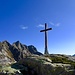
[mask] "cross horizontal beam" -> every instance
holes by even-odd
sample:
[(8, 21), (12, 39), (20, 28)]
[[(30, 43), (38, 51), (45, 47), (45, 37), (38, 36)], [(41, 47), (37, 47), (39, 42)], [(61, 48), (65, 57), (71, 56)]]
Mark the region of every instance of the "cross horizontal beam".
[(45, 29), (40, 31), (41, 32), (45, 32), (45, 50), (44, 54), (50, 54), (48, 53), (47, 42), (47, 32), (48, 30), (52, 30), (52, 28), (47, 28), (47, 24), (45, 22)]
[(50, 30), (52, 30), (52, 28), (49, 28), (45, 30), (41, 30), (40, 32), (44, 32)]

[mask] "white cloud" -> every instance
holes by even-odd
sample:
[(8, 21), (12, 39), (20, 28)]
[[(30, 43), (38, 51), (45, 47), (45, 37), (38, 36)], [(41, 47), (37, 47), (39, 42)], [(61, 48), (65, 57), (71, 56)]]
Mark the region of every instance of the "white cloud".
[(45, 27), (45, 25), (41, 24), (40, 24), (36, 27)]
[(20, 25), (20, 28), (24, 30), (27, 29), (29, 28), (23, 25)]
[(51, 25), (56, 25), (52, 22), (50, 22)]
[(57, 23), (56, 26), (60, 26), (60, 23)]
[(56, 24), (52, 22), (49, 22), (51, 25), (59, 27), (57, 26), (60, 26), (60, 23), (56, 23)]

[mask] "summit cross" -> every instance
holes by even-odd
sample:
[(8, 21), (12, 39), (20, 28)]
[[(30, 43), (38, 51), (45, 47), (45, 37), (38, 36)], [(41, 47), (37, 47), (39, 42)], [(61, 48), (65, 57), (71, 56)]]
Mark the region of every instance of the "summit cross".
[(47, 28), (47, 24), (45, 22), (45, 29), (40, 31), (41, 32), (45, 32), (45, 50), (44, 54), (49, 54), (47, 44), (47, 32), (48, 30), (52, 30), (52, 28)]

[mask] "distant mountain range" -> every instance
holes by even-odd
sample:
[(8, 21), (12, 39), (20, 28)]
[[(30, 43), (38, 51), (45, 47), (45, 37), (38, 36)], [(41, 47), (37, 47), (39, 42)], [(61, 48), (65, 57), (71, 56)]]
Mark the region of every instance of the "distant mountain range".
[(9, 62), (9, 63), (13, 61), (19, 61), (21, 59), (26, 57), (27, 56), (32, 55), (30, 54), (42, 55), (42, 53), (38, 52), (36, 48), (32, 45), (28, 46), (23, 44), (18, 41), (14, 42), (12, 45), (7, 41), (2, 41), (4, 42), (0, 42), (0, 63), (1, 63), (5, 62), (3, 63)]

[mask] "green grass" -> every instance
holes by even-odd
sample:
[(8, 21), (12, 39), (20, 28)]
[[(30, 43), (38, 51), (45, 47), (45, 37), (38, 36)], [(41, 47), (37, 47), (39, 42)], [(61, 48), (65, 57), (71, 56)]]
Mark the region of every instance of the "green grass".
[(74, 62), (70, 60), (68, 60), (68, 57), (64, 56), (50, 56), (46, 55), (48, 56), (44, 56), (50, 58), (52, 61), (52, 63), (61, 63), (66, 64), (70, 64), (75, 67), (75, 62)]

